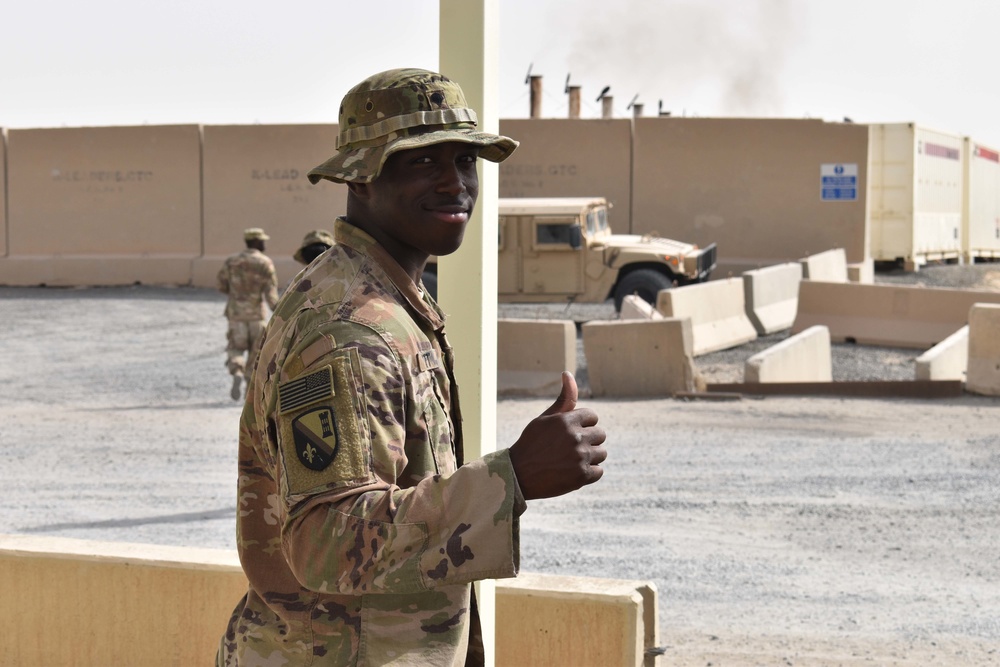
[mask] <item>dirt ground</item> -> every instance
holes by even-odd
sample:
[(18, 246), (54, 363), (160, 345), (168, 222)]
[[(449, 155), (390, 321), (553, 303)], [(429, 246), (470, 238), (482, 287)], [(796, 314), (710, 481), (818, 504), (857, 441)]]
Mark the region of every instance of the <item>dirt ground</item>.
[[(663, 665), (1000, 665), (1000, 399), (968, 395), (948, 400), (892, 400), (773, 397), (720, 402), (671, 400), (589, 400), (609, 435), (606, 474), (599, 483), (564, 498), (532, 502), (522, 521), (522, 569), (526, 571), (653, 581), (658, 589)], [(5, 532), (233, 549), (238, 405), (228, 398), (221, 296), (208, 290), (135, 287), (114, 289), (0, 288), (0, 447), (6, 455), (0, 529)], [(525, 423), (546, 408), (547, 400), (498, 401), (498, 447), (513, 443)], [(731, 372), (741, 353), (714, 360), (716, 374)]]

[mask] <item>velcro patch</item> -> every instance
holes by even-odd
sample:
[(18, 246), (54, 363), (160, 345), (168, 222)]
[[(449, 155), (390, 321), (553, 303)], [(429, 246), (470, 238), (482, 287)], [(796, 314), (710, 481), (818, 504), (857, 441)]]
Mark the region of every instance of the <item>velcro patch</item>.
[(422, 372), (440, 367), (440, 360), (438, 355), (434, 349), (429, 349), (418, 352), (418, 369)]
[(279, 413), (285, 413), (321, 400), (334, 395), (332, 377), (332, 369), (329, 365), (312, 373), (281, 384), (278, 388), (279, 400)]
[(279, 411), (277, 417), (277, 434), (288, 493), (295, 495), (327, 490), (335, 485), (364, 483), (370, 476), (370, 435), (361, 417), (363, 398), (358, 392), (357, 378), (362, 374), (357, 349), (334, 351), (327, 366), (296, 379), (279, 385)]

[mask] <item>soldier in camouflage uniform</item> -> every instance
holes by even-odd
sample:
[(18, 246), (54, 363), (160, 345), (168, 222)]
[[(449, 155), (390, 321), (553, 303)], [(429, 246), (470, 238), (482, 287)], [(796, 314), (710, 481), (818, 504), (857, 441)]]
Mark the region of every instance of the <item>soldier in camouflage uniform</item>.
[(335, 241), (331, 233), (325, 230), (319, 229), (308, 232), (305, 236), (300, 247), (292, 257), (301, 264), (307, 265), (333, 245)]
[(232, 400), (238, 400), (242, 397), (241, 384), (248, 371), (252, 370), (259, 342), (263, 333), (267, 315), (264, 303), (273, 311), (278, 301), (276, 272), (272, 260), (264, 254), (265, 242), (269, 238), (261, 228), (249, 228), (244, 231), (245, 250), (227, 258), (217, 277), (217, 288), (228, 297), (225, 312), (228, 321), (227, 340), (227, 368), (233, 379), (231, 394)]
[(422, 288), (421, 274), (429, 255), (447, 255), (458, 248), (478, 193), (476, 158), (503, 161), (518, 144), (509, 138), (478, 131), (459, 85), (438, 74), (421, 70), (391, 70), (371, 77), (349, 91), (341, 106), (338, 154), (308, 175), (348, 184), (347, 215), (334, 223), (335, 246), (301, 272), (280, 301), (267, 329), (240, 423), (238, 548), (250, 589), (236, 607), (220, 645), (218, 665), (458, 665), (483, 663), (482, 640), (471, 581), (516, 576), (519, 558), (518, 522), (528, 500), (565, 494), (601, 477), (605, 436), (592, 409), (577, 409), (574, 376), (564, 372), (562, 393), (548, 410), (529, 423), (513, 446), (465, 462), (452, 349), (444, 333), (444, 314)]

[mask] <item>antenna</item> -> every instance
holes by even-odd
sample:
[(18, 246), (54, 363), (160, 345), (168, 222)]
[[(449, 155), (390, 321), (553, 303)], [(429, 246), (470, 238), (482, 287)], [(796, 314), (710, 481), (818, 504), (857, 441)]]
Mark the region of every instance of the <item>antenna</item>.
[(529, 63), (529, 65), (524, 83), (527, 85), (530, 81), (531, 76), (531, 72), (533, 65), (533, 63)]
[(566, 79), (564, 87), (564, 93), (568, 94), (569, 90), (570, 73), (568, 73)]
[(631, 109), (639, 96), (638, 92), (635, 95), (626, 107), (626, 110)]
[(605, 86), (595, 101), (599, 102), (600, 101), (602, 100), (609, 91), (610, 90), (610, 86)]

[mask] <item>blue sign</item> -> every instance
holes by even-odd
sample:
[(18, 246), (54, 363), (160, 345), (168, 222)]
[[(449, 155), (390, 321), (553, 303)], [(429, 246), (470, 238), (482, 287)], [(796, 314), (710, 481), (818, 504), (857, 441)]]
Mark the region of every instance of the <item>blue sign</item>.
[(858, 197), (857, 191), (858, 187), (858, 171), (857, 164), (821, 164), (821, 200), (826, 201), (855, 201)]

